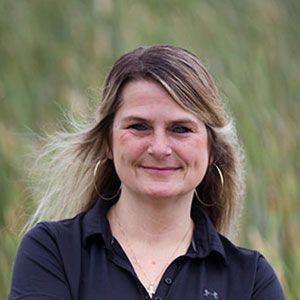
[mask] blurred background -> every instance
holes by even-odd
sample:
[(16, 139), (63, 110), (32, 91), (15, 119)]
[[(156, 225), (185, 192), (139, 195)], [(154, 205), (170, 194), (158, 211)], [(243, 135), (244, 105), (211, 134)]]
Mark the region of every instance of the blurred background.
[(298, 288), (300, 280), (300, 242), (299, 159), (300, 141), (299, 137), (300, 53), (300, 0), (212, 0), (208, 1), (196, 0), (88, 0), (84, 1), (44, 0), (32, 0), (22, 1), (0, 0), (0, 299), (5, 299), (9, 289), (13, 261), (19, 239), (19, 233), (33, 207), (33, 201), (28, 190), (29, 173), (28, 166), (35, 161), (29, 155), (32, 147), (38, 146), (36, 135), (55, 131), (63, 118), (63, 111), (72, 112), (76, 116), (93, 111), (99, 101), (103, 80), (111, 65), (118, 56), (141, 45), (171, 44), (189, 49), (203, 59), (214, 77), (235, 118), (239, 133), (247, 155), (247, 191), (239, 241), (240, 245), (257, 249), (265, 255), (276, 271), (284, 288), (287, 299), (300, 299)]

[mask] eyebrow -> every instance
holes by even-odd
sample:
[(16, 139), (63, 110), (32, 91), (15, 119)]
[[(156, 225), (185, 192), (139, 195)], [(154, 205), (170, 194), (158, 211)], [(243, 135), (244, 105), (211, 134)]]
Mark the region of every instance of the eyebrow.
[[(140, 122), (150, 122), (151, 124), (151, 119), (144, 118), (139, 116), (134, 116), (128, 116), (121, 120), (122, 124), (123, 122), (125, 123), (133, 121)], [(178, 119), (169, 120), (171, 121), (168, 123), (186, 124), (190, 124), (194, 126), (198, 126), (197, 122), (191, 119), (187, 118), (180, 118)]]

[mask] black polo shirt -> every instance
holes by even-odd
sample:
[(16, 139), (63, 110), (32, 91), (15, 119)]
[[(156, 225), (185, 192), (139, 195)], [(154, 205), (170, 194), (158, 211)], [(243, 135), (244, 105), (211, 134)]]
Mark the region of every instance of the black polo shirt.
[[(42, 222), (28, 232), (24, 237), (19, 247), (15, 262), (9, 299), (49, 300), (54, 299), (92, 300), (149, 299), (147, 292), (137, 277), (132, 266), (117, 240), (113, 237), (106, 217), (106, 213), (111, 204), (105, 201), (98, 200), (94, 207), (90, 210), (70, 219), (57, 222)], [(200, 209), (194, 217), (195, 229), (192, 242), (186, 254), (175, 259), (169, 266), (163, 275), (153, 299), (158, 300), (180, 300), (185, 299), (202, 300), (280, 300), (284, 299), (280, 285), (273, 270), (263, 256), (257, 252), (234, 246), (228, 239), (217, 233), (205, 212)]]

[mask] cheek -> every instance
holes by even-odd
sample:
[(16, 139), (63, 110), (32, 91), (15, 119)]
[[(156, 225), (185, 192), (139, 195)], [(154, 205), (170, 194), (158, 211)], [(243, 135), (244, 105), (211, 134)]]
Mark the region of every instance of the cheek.
[(113, 137), (113, 150), (114, 158), (115, 160), (126, 161), (128, 162), (137, 160), (145, 151), (145, 144), (142, 140), (138, 140), (129, 133), (127, 132), (118, 132), (120, 133), (116, 133)]
[(112, 147), (114, 158), (115, 159), (120, 155), (128, 150), (129, 147), (130, 149), (131, 141), (129, 134), (125, 131), (120, 130), (116, 130), (113, 132), (112, 143)]
[(113, 141), (115, 146), (118, 147), (127, 146), (125, 145), (129, 143), (130, 136), (129, 138), (129, 135), (125, 132), (118, 132), (113, 135)]
[(196, 170), (202, 172), (200, 173), (205, 173), (209, 162), (209, 151), (208, 142), (207, 138), (201, 138), (194, 140), (190, 145), (191, 152), (190, 150), (189, 156)]

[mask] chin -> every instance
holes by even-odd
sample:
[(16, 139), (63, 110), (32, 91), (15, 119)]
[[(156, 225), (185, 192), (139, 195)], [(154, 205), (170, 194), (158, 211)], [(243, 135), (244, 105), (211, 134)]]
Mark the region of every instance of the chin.
[(164, 189), (157, 189), (153, 190), (149, 190), (144, 193), (149, 197), (153, 198), (154, 199), (158, 199), (171, 198), (179, 196), (179, 194), (174, 191), (172, 191)]

